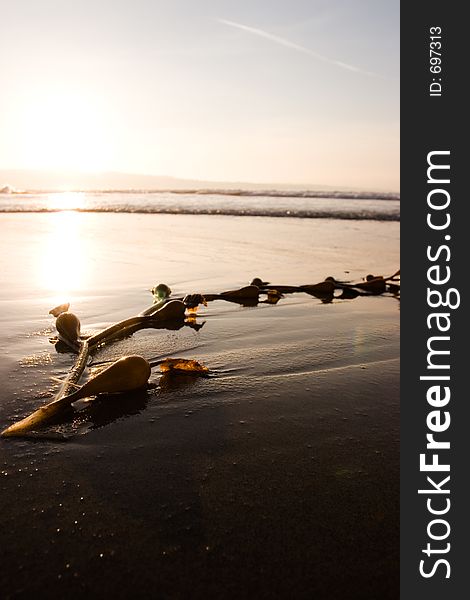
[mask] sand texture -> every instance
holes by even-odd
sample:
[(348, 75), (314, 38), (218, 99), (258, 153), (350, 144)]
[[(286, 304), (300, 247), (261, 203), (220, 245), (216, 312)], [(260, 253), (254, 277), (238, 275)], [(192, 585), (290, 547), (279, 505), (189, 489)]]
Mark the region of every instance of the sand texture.
[[(397, 598), (399, 577), (399, 300), (391, 295), (365, 296), (326, 303), (307, 293), (286, 294), (277, 304), (261, 303), (249, 306), (217, 299), (199, 308), (195, 322), (203, 326), (144, 330), (100, 349), (94, 356), (94, 365), (128, 354), (140, 354), (152, 362), (167, 357), (194, 359), (209, 367), (210, 377), (164, 376), (154, 367), (148, 390), (92, 401), (29, 439), (1, 439), (0, 509), (2, 598), (63, 597), (116, 598)], [(399, 267), (398, 223), (184, 215), (56, 214), (1, 214), (1, 363), (0, 424), (2, 429), (51, 400), (74, 361), (72, 352), (58, 352), (48, 340), (55, 334), (54, 319), (47, 311), (65, 301), (80, 319), (83, 331), (92, 333), (143, 310), (153, 301), (149, 289), (159, 282), (167, 282), (176, 297), (189, 293), (215, 293), (245, 285), (257, 276), (278, 285), (314, 284), (329, 276), (356, 281), (367, 274), (390, 275)]]

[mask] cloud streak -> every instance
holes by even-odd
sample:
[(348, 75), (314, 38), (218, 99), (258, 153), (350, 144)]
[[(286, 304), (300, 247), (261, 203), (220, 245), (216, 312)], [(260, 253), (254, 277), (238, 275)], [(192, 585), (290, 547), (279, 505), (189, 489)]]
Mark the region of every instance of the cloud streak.
[(229, 20), (218, 18), (217, 21), (223, 24), (266, 39), (272, 42), (297, 51), (310, 56), (320, 61), (331, 64), (340, 68), (353, 72), (375, 77), (379, 77), (377, 74), (349, 64), (322, 55), (308, 48), (281, 37), (272, 34), (261, 29), (248, 26)]

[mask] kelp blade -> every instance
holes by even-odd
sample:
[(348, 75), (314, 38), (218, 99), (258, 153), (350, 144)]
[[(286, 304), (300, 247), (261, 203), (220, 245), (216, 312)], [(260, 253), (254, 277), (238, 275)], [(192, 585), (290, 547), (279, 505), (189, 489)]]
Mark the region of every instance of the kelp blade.
[(70, 406), (70, 404), (58, 401), (56, 401), (40, 408), (27, 417), (5, 429), (1, 434), (2, 437), (11, 437), (20, 436), (45, 425), (46, 423), (50, 421)]
[(209, 368), (195, 360), (186, 359), (178, 358), (166, 358), (160, 365), (160, 369), (163, 373), (174, 372), (178, 372), (190, 374), (203, 375), (207, 375), (209, 372)]

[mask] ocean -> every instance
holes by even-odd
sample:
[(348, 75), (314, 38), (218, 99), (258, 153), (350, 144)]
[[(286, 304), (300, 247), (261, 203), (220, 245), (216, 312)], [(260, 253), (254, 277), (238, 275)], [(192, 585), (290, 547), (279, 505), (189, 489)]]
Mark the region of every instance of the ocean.
[(76, 210), (82, 212), (97, 212), (157, 214), (192, 214), (310, 218), (326, 218), (356, 220), (400, 221), (400, 199), (398, 194), (393, 193), (310, 191), (295, 192), (267, 191), (263, 192), (251, 191), (192, 190), (183, 192), (169, 191), (164, 192), (130, 191), (69, 192), (41, 193), (0, 193), (0, 212), (56, 212), (62, 210)]

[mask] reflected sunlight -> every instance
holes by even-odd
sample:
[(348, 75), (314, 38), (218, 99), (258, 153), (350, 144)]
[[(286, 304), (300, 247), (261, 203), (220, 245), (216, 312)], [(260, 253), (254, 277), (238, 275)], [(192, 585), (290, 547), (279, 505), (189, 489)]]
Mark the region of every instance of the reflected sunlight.
[(65, 211), (56, 213), (50, 215), (52, 226), (51, 230), (46, 238), (41, 252), (38, 256), (38, 266), (37, 270), (39, 287), (45, 289), (51, 296), (51, 302), (61, 303), (66, 301), (70, 301), (72, 292), (83, 289), (88, 278), (90, 254), (89, 245), (83, 234), (82, 215), (78, 213)]
[(61, 192), (57, 193), (49, 194), (48, 201), (50, 209), (59, 210), (72, 210), (76, 209), (83, 208), (85, 204), (85, 194), (80, 192)]

